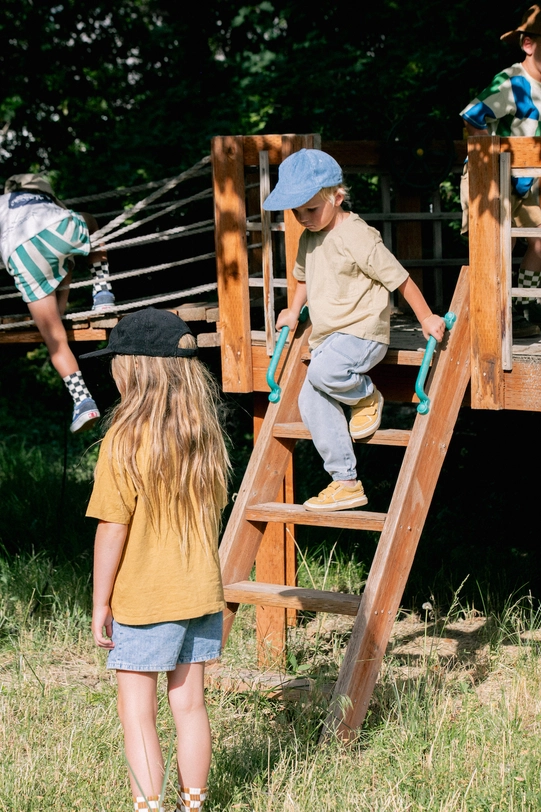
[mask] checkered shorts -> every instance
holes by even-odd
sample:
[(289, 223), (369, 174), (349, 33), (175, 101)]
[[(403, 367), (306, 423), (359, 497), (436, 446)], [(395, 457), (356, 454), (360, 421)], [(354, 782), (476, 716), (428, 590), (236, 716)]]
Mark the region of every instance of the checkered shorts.
[(88, 229), (83, 218), (75, 212), (69, 211), (68, 216), (52, 227), (41, 231), (34, 237), (20, 245), (10, 256), (7, 268), (26, 303), (40, 300), (53, 292), (62, 281), (70, 269), (71, 255), (88, 255), (90, 251), (90, 241)]

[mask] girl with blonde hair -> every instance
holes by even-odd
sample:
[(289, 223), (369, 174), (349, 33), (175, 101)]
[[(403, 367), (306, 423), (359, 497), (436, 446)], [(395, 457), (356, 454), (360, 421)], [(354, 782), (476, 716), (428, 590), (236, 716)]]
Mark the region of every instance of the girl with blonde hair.
[(207, 369), (197, 358), (196, 343), (186, 324), (174, 313), (150, 308), (124, 317), (112, 331), (108, 347), (83, 356), (112, 355), (112, 374), (122, 399), (109, 417), (109, 427), (102, 443), (87, 515), (99, 519), (95, 543), (92, 633), (98, 646), (109, 650), (107, 667), (117, 671), (119, 714), (123, 729), (135, 810), (162, 809), (164, 763), (156, 729), (158, 673), (167, 672), (168, 697), (178, 736), (177, 760), (179, 783), (177, 811), (200, 809), (204, 801), (211, 754), (210, 730), (204, 699), (204, 664), (220, 655), (224, 601), (217, 549), (221, 510), (225, 505), (229, 462), (219, 419), (217, 386)]

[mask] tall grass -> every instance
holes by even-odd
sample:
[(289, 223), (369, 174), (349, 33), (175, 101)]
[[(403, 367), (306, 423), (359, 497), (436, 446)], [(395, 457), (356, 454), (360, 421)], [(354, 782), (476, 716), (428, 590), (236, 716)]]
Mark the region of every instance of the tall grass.
[[(475, 646), (456, 657), (440, 654), (440, 644), (468, 624), (468, 610), (456, 604), (453, 616), (416, 621), (417, 648), (414, 654), (388, 653), (364, 729), (348, 747), (335, 740), (317, 744), (326, 705), (322, 694), (315, 692), (295, 701), (259, 692), (230, 693), (214, 689), (207, 691), (214, 742), (208, 811), (299, 812), (346, 810), (420, 810), (538, 810), (541, 790), (541, 660), (537, 642), (541, 635), (541, 618), (533, 600), (510, 600), (501, 613), (481, 622)], [(115, 679), (104, 670), (104, 657), (91, 643), (89, 628), (89, 585), (76, 570), (54, 564), (45, 554), (10, 557), (4, 554), (0, 566), (0, 605), (2, 609), (0, 655), (0, 809), (12, 812), (130, 810), (131, 804), (116, 705)], [(327, 676), (335, 671), (348, 633), (333, 635), (324, 618), (305, 619), (291, 640), (297, 662), (309, 664), (309, 676), (325, 666)], [(253, 619), (248, 608), (235, 626), (227, 656), (232, 668), (247, 665), (242, 656), (253, 629)], [(345, 575), (339, 564), (319, 557), (313, 565), (306, 560), (307, 576), (334, 589)], [(158, 726), (165, 748), (174, 734), (163, 681), (159, 693)], [(171, 775), (166, 797), (166, 809), (174, 809), (175, 789)], [(408, 630), (400, 632), (400, 643), (414, 636)], [(319, 637), (312, 629), (321, 622)]]
[[(349, 747), (333, 739), (321, 746), (318, 741), (327, 701), (323, 690), (295, 698), (258, 691), (233, 693), (213, 688), (207, 692), (214, 742), (208, 812), (325, 812), (363, 810), (374, 812), (466, 812), (539, 810), (541, 793), (541, 611), (530, 595), (500, 603), (480, 599), (478, 610), (461, 602), (460, 593), (439, 609), (435, 597), (420, 618), (407, 618), (396, 626), (396, 639), (387, 654), (365, 724)], [(117, 713), (115, 679), (104, 667), (104, 654), (93, 646), (90, 634), (90, 573), (93, 524), (81, 518), (81, 506), (89, 492), (91, 462), (71, 463), (66, 467), (50, 462), (42, 450), (0, 447), (0, 714), (0, 812), (119, 812), (132, 809)], [(291, 633), (288, 672), (313, 678), (316, 685), (326, 684), (336, 675), (349, 636), (350, 622), (305, 614)], [(314, 547), (299, 552), (299, 582), (306, 586), (360, 592), (367, 572), (363, 563), (335, 548)], [(243, 606), (223, 658), (233, 670), (255, 666), (254, 608)], [(174, 734), (164, 683), (160, 681), (158, 727), (165, 749)], [(165, 809), (174, 809), (175, 789), (170, 775)], [(460, 638), (462, 647), (450, 646)]]

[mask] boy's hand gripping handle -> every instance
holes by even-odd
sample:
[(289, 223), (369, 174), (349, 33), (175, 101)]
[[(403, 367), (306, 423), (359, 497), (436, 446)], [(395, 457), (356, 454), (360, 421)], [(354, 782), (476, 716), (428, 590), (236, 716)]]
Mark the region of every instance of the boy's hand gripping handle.
[[(417, 412), (424, 415), (428, 413), (430, 408), (430, 400), (424, 391), (424, 387), (434, 352), (437, 342), (433, 336), (429, 337), (422, 362), (417, 378), (415, 386), (415, 392), (420, 401), (417, 407)], [(447, 329), (451, 330), (457, 318), (454, 313), (449, 312), (443, 317)]]
[[(279, 402), (281, 395), (281, 387), (275, 382), (274, 378), (280, 357), (288, 337), (290, 329), (287, 325), (281, 328), (278, 338), (267, 372), (266, 378), (270, 391), (268, 398), (271, 403), (275, 403)], [(308, 308), (304, 305), (299, 315), (299, 323), (305, 322), (308, 317)]]

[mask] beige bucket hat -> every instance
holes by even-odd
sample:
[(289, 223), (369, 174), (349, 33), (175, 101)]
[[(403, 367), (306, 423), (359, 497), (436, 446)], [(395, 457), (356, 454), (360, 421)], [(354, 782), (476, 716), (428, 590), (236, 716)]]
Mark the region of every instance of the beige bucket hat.
[(52, 196), (56, 203), (65, 209), (67, 207), (56, 197), (50, 184), (43, 175), (35, 173), (24, 173), (11, 176), (5, 181), (4, 191), (6, 194), (11, 192), (20, 191), (39, 191)]

